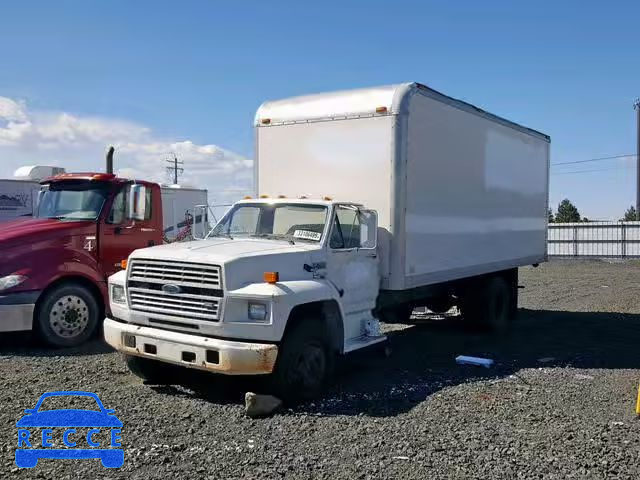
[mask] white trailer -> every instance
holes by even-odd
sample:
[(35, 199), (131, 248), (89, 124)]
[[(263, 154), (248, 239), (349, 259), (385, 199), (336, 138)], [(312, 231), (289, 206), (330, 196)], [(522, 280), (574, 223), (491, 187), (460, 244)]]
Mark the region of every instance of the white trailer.
[(173, 241), (180, 238), (182, 232), (187, 232), (191, 229), (191, 237), (202, 237), (209, 231), (208, 208), (208, 194), (206, 189), (200, 189), (175, 185), (161, 185), (161, 194), (163, 213), (163, 230), (165, 238), (169, 241)]
[(0, 222), (2, 222), (25, 216), (31, 216), (37, 202), (37, 198), (40, 185), (37, 181), (6, 179), (0, 179)]
[(376, 210), (379, 214), (382, 289), (401, 290), (545, 261), (548, 196), (549, 137), (486, 112), (467, 103), (446, 96), (420, 84), (404, 84), (307, 96), (264, 103), (257, 112), (256, 175), (259, 195), (324, 197), (356, 201)]
[(20, 217), (25, 217), (32, 216), (37, 204), (40, 187), (39, 182), (43, 179), (60, 173), (64, 173), (64, 169), (60, 167), (48, 166), (25, 166), (17, 169), (14, 174), (14, 177), (9, 179), (0, 179), (0, 222), (11, 220)]
[(417, 84), (413, 83), (299, 97), (262, 104), (255, 117), (257, 197), (235, 203), (203, 242), (162, 245), (132, 252), (126, 270), (109, 277), (111, 317), (104, 320), (105, 341), (124, 354), (131, 371), (150, 381), (167, 381), (169, 371), (163, 363), (233, 375), (270, 373), (275, 392), (287, 399), (308, 398), (319, 392), (331, 371), (332, 357), (385, 343), (377, 322), (407, 322), (414, 307), (425, 306), (438, 313), (457, 305), (466, 320), (503, 329), (517, 308), (517, 268), (546, 260), (546, 237), (549, 155), (549, 137)]

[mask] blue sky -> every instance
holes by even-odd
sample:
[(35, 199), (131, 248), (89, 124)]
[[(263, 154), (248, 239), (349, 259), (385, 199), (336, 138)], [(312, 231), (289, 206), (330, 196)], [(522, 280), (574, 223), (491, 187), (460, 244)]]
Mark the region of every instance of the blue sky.
[[(4, 97), (4, 119), (0, 116), (0, 129), (12, 122), (39, 126), (36, 132), (23, 128), (19, 141), (0, 143), (0, 177), (10, 176), (17, 165), (54, 163), (89, 169), (101, 168), (104, 143), (125, 136), (122, 160), (131, 171), (149, 171), (152, 159), (169, 148), (180, 152), (187, 162), (203, 170), (211, 155), (224, 164), (216, 175), (206, 175), (196, 168), (191, 181), (205, 180), (213, 198), (233, 198), (249, 187), (246, 161), (253, 153), (252, 117), (262, 100), (337, 89), (411, 81), (418, 81), (552, 136), (552, 163), (635, 152), (635, 115), (631, 104), (640, 93), (640, 67), (636, 27), (640, 12), (640, 2), (540, 1), (379, 2), (375, 1), (270, 2), (62, 1), (3, 2), (0, 20), (0, 97)], [(635, 160), (629, 158), (552, 168), (551, 201), (554, 205), (567, 196), (589, 218), (617, 218), (635, 199)], [(563, 172), (601, 170), (568, 175)]]

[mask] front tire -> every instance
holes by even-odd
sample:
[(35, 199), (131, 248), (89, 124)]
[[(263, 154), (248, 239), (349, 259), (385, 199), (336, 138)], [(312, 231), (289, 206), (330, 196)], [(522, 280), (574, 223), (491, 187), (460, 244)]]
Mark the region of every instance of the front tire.
[(59, 348), (79, 346), (93, 336), (97, 328), (101, 311), (99, 304), (92, 292), (84, 286), (74, 283), (68, 283), (57, 286), (47, 293), (39, 304), (36, 319), (36, 328), (41, 339), (48, 345)]
[(329, 347), (325, 332), (320, 322), (311, 319), (303, 320), (285, 335), (271, 380), (272, 391), (286, 403), (296, 403), (317, 397), (324, 389), (333, 369), (333, 355)]
[(156, 385), (169, 385), (178, 383), (178, 376), (176, 371), (179, 367), (167, 363), (161, 362), (151, 359), (124, 354), (124, 359), (127, 366), (131, 372), (145, 383)]

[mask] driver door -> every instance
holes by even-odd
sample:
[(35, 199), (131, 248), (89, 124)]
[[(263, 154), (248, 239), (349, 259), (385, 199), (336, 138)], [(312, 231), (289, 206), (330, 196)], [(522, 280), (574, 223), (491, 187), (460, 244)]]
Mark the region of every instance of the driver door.
[[(141, 185), (125, 185), (114, 197), (109, 210), (103, 221), (99, 244), (101, 264), (106, 276), (112, 275), (121, 269), (121, 261), (128, 258), (129, 254), (136, 249), (155, 245), (156, 233), (157, 226), (154, 224), (152, 212), (153, 210), (151, 189)], [(132, 191), (136, 195), (145, 195), (145, 200), (137, 205), (144, 205), (144, 212), (131, 212), (132, 204), (130, 196)]]
[(334, 210), (328, 245), (327, 268), (327, 278), (339, 292), (344, 316), (345, 343), (365, 335), (365, 322), (372, 320), (372, 311), (375, 307), (379, 288), (378, 260), (376, 247), (377, 219), (376, 212), (369, 210), (363, 210), (351, 205), (337, 205)]

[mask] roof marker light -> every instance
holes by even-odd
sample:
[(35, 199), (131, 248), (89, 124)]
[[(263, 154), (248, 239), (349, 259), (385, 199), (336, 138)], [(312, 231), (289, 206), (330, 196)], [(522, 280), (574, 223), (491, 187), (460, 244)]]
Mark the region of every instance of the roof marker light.
[(248, 200), (248, 199), (252, 199), (253, 197), (249, 195), (247, 195), (243, 197), (243, 199)]
[(267, 118), (263, 118), (262, 120), (261, 118), (261, 123), (264, 125), (269, 125), (271, 123), (271, 119)]
[(332, 201), (332, 197), (326, 196), (325, 195), (322, 199), (325, 201)]
[(386, 106), (379, 106), (375, 108), (376, 113), (387, 113), (388, 110)]
[(258, 197), (262, 199), (269, 198), (269, 195), (265, 194), (263, 194)]

